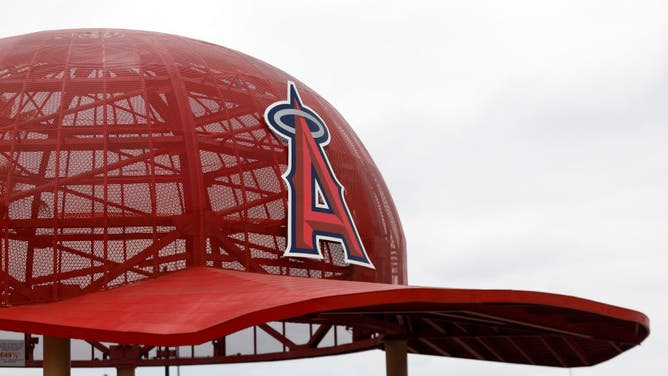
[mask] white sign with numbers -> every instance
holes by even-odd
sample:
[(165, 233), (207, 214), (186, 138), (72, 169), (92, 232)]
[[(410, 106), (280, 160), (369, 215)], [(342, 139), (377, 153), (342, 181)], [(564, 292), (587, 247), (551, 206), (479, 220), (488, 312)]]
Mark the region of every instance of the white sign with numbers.
[(0, 367), (25, 367), (25, 342), (22, 340), (0, 340)]

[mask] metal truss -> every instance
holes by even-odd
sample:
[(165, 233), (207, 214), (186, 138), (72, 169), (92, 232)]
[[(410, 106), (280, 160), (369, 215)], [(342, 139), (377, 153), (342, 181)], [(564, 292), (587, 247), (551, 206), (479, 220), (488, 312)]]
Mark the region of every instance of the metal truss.
[[(171, 347), (139, 345), (129, 345), (77, 340), (73, 342), (72, 367), (110, 367), (129, 366), (136, 367), (174, 365), (216, 364), (283, 360), (309, 357), (341, 354), (380, 347), (382, 342), (380, 335), (364, 332), (365, 338), (361, 338), (359, 330), (355, 331), (349, 327), (324, 323), (320, 324), (300, 322), (275, 322), (257, 325), (226, 337), (222, 337), (200, 345)], [(42, 367), (41, 337), (25, 333), (26, 353), (26, 367)]]

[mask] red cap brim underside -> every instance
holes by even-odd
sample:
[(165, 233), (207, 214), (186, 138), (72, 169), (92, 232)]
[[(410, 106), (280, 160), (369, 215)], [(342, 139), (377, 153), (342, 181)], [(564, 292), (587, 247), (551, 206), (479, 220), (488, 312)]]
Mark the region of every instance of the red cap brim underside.
[(608, 359), (640, 343), (649, 334), (649, 319), (642, 313), (575, 297), (528, 291), (431, 288), (334, 280), (302, 278), (193, 267), (154, 279), (52, 303), (0, 309), (0, 329), (60, 337), (133, 344), (166, 345), (198, 344), (262, 323), (285, 320), (302, 321), (306, 318), (369, 328), (382, 335), (407, 338), (410, 351), (416, 353), (569, 367), (595, 364)]

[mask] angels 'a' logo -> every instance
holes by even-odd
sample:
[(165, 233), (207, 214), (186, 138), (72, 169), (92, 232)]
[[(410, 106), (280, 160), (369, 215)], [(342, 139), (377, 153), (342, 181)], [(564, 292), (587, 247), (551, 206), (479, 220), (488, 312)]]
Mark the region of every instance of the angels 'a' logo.
[(347, 263), (374, 268), (365, 250), (344, 198), (344, 188), (336, 177), (324, 149), (330, 140), (329, 130), (318, 114), (303, 104), (294, 82), (287, 82), (287, 100), (273, 103), (266, 110), (264, 116), (267, 124), (279, 137), (287, 141), (289, 152), (288, 168), (283, 177), (288, 187), (288, 229), (287, 246), (283, 256), (323, 259), (320, 240), (337, 242), (342, 245)]

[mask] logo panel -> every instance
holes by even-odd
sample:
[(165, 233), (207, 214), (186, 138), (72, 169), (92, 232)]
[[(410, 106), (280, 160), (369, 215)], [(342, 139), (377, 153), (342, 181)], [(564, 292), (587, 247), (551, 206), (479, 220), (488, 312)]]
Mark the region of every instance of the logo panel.
[(283, 256), (323, 259), (320, 241), (325, 240), (341, 244), (346, 262), (367, 267), (374, 268), (364, 248), (344, 197), (344, 188), (336, 177), (324, 149), (330, 143), (330, 133), (325, 123), (315, 111), (303, 104), (295, 84), (287, 82), (287, 100), (273, 103), (266, 110), (264, 115), (266, 123), (273, 132), (288, 143), (288, 168), (283, 177), (288, 187), (288, 227), (287, 246)]

